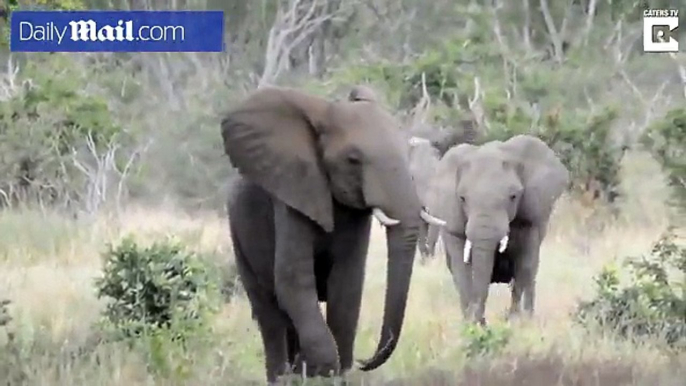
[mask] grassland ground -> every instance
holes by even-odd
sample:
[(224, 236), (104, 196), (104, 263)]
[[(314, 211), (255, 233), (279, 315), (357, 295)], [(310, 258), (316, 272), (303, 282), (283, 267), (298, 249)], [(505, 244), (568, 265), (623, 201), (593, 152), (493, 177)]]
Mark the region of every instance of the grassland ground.
[[(600, 333), (585, 330), (574, 324), (570, 316), (579, 299), (593, 295), (593, 277), (602, 266), (621, 258), (645, 253), (667, 225), (666, 193), (658, 167), (642, 154), (631, 154), (624, 163), (624, 187), (628, 192), (618, 217), (610, 218), (603, 209), (587, 207), (565, 196), (556, 209), (543, 249), (538, 281), (536, 317), (532, 320), (513, 322), (511, 342), (498, 354), (472, 359), (466, 358), (457, 297), (440, 248), (436, 259), (415, 268), (402, 339), (389, 363), (370, 374), (354, 372), (349, 377), (354, 384), (433, 385), (666, 385), (683, 385), (686, 378), (686, 357), (666, 354), (649, 341), (622, 341)], [(9, 210), (0, 213), (0, 297), (11, 299), (12, 324), (1, 329), (0, 378), (10, 384), (47, 385), (216, 385), (261, 383), (264, 379), (261, 342), (246, 299), (240, 295), (224, 305), (214, 321), (216, 337), (201, 352), (170, 353), (185, 375), (184, 380), (158, 376), (148, 370), (143, 352), (120, 344), (91, 345), (92, 330), (104, 304), (94, 296), (93, 279), (100, 274), (101, 255), (107, 242), (116, 242), (130, 233), (145, 243), (171, 234), (193, 249), (231, 260), (232, 254), (226, 218), (216, 214), (187, 214), (168, 207), (130, 207), (116, 216), (103, 215), (93, 219), (67, 219), (51, 212), (28, 209)], [(370, 250), (356, 354), (361, 358), (372, 354), (378, 337), (385, 284), (385, 247), (383, 231), (375, 226)], [(503, 317), (509, 302), (509, 288), (499, 285), (492, 287), (486, 316), (494, 324), (504, 323)]]

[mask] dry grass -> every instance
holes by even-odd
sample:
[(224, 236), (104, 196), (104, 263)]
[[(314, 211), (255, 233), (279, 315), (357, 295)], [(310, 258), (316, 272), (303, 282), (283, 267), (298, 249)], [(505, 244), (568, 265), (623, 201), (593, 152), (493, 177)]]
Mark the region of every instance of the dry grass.
[[(592, 277), (602, 266), (616, 258), (645, 252), (666, 226), (665, 191), (656, 166), (638, 153), (627, 159), (625, 185), (632, 191), (624, 205), (621, 218), (615, 220), (564, 197), (555, 213), (543, 250), (538, 285), (537, 315), (533, 321), (515, 323), (515, 337), (499, 357), (467, 362), (461, 350), (460, 321), (456, 294), (441, 254), (439, 258), (415, 269), (403, 337), (391, 361), (371, 374), (351, 373), (352, 383), (407, 385), (676, 385), (686, 377), (675, 372), (686, 367), (686, 358), (669, 358), (649, 343), (633, 344), (587, 333), (572, 324), (569, 315), (579, 298), (592, 292)], [(213, 214), (187, 216), (168, 209), (132, 208), (119, 217), (76, 221), (30, 210), (0, 213), (0, 295), (12, 300), (13, 330), (23, 345), (19, 363), (0, 364), (0, 378), (5, 379), (21, 372), (24, 376), (15, 383), (38, 385), (138, 385), (177, 384), (173, 381), (156, 379), (150, 375), (139, 352), (118, 346), (90, 347), (87, 355), (79, 355), (77, 348), (85, 346), (102, 304), (95, 298), (91, 280), (99, 274), (100, 254), (107, 242), (116, 242), (128, 233), (135, 233), (137, 240), (146, 241), (173, 234), (195, 249), (219, 253), (232, 258), (226, 219)], [(184, 357), (192, 368), (190, 380), (178, 384), (220, 385), (263, 381), (261, 342), (246, 299), (240, 297), (225, 306), (216, 319), (217, 338), (208, 355)], [(374, 230), (356, 352), (359, 358), (372, 354), (379, 330), (385, 283), (385, 245), (380, 228)], [(506, 286), (493, 286), (487, 312), (490, 321), (499, 323), (510, 299)], [(7, 339), (0, 334), (0, 345)]]

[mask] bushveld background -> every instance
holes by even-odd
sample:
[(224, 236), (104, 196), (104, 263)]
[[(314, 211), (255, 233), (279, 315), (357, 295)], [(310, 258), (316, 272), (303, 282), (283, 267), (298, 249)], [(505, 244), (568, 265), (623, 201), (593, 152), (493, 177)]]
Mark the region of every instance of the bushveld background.
[[(558, 152), (573, 174), (573, 184), (557, 206), (543, 250), (538, 283), (537, 312), (533, 320), (505, 323), (503, 316), (510, 298), (507, 286), (493, 286), (488, 308), (489, 329), (462, 326), (456, 294), (439, 248), (437, 258), (415, 268), (403, 337), (392, 359), (376, 372), (349, 375), (353, 384), (434, 385), (683, 385), (686, 378), (686, 255), (683, 224), (686, 190), (686, 55), (642, 53), (642, 9), (676, 7), (676, 1), (588, 0), (456, 0), (37, 0), (0, 3), (0, 70), (0, 298), (9, 300), (0, 304), (0, 380), (7, 385), (215, 385), (260, 383), (264, 380), (260, 338), (234, 270), (224, 204), (235, 172), (223, 154), (217, 117), (256, 87), (268, 84), (289, 85), (332, 98), (344, 98), (353, 84), (370, 83), (405, 123), (403, 130), (439, 142), (475, 127), (478, 143), (526, 132), (540, 136)], [(221, 9), (225, 11), (227, 51), (219, 54), (175, 53), (10, 54), (7, 46), (8, 22), (12, 9)], [(384, 236), (375, 228), (356, 352), (360, 358), (372, 354), (379, 330), (385, 274)], [(165, 306), (155, 310), (144, 298)], [(630, 257), (643, 257), (626, 266)]]

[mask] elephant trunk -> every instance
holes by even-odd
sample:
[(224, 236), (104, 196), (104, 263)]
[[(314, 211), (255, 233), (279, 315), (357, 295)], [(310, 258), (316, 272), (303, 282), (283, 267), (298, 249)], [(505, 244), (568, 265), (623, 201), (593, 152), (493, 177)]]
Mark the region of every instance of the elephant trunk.
[(387, 287), (385, 295), (385, 306), (380, 339), (376, 352), (371, 358), (362, 362), (361, 371), (368, 371), (378, 368), (389, 359), (398, 343), (402, 328), (413, 267), (415, 252), (419, 231), (419, 217), (415, 220), (406, 220), (399, 225), (387, 228), (388, 267), (387, 272)]
[(484, 315), (486, 303), (494, 265), (495, 253), (497, 245), (497, 241), (478, 241), (473, 243), (471, 252), (472, 256), (471, 264), (472, 266), (472, 285), (470, 299), (470, 310), (469, 314), (474, 322), (485, 323)]
[(506, 213), (482, 213), (471, 214), (466, 227), (466, 235), (467, 239), (464, 252), (464, 259), (465, 263), (471, 264), (472, 280), (472, 285), (470, 297), (470, 316), (474, 322), (485, 323), (484, 314), (489, 288), (491, 283), (497, 250), (504, 251), (508, 243), (509, 221)]

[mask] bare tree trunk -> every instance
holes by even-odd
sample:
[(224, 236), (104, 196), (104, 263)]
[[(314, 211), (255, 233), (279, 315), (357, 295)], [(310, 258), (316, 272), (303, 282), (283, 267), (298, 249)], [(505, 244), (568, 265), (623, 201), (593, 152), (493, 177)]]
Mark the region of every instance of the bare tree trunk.
[(530, 7), (529, 0), (523, 0), (524, 21), (523, 32), (523, 37), (525, 46), (528, 51), (532, 51), (531, 36), (531, 20)]
[(287, 5), (280, 3), (275, 20), (268, 36), (264, 69), (258, 81), (258, 88), (275, 82), (279, 75), (288, 68), (292, 51), (307, 39), (311, 39), (314, 32), (322, 27), (323, 23), (332, 18), (333, 14), (327, 12), (327, 0), (312, 0), (309, 4), (302, 0), (290, 0)]
[(588, 12), (586, 20), (586, 26), (584, 36), (584, 46), (586, 46), (587, 45), (589, 36), (593, 26), (594, 17), (596, 10), (597, 4), (597, 0), (590, 0), (587, 13)]
[(568, 19), (568, 15), (572, 2), (569, 2), (565, 14), (564, 18), (559, 29), (556, 26), (548, 4), (548, 0), (540, 0), (540, 7), (553, 47), (553, 56), (558, 63), (562, 63), (564, 56), (564, 37), (566, 33)]

